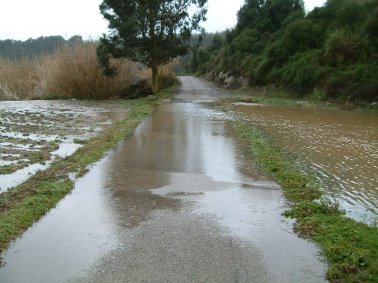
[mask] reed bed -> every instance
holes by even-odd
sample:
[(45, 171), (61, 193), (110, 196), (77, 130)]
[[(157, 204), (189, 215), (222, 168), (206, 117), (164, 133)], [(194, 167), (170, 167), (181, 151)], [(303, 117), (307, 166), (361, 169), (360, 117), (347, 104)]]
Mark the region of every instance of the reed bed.
[[(48, 54), (34, 58), (8, 59), (4, 58), (0, 58), (0, 100), (18, 100), (55, 98), (70, 99), (107, 99), (121, 96), (130, 84), (137, 77), (142, 77), (150, 80), (151, 76), (151, 72), (143, 68), (138, 64), (125, 59), (113, 60), (111, 62), (112, 66), (117, 68), (117, 75), (112, 77), (107, 77), (102, 74), (102, 70), (99, 68), (96, 53), (96, 43), (92, 42), (87, 42), (70, 47), (64, 47), (52, 54)], [(173, 63), (160, 67), (161, 81), (161, 86), (164, 88), (172, 85), (175, 81), (175, 77)]]

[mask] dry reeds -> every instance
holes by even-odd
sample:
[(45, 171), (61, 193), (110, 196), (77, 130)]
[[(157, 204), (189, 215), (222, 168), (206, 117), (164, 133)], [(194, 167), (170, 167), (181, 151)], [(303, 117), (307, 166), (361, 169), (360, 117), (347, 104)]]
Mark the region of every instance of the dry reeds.
[[(173, 60), (167, 64), (159, 66), (158, 72), (159, 74), (159, 87), (162, 89), (169, 87), (175, 84), (176, 82), (176, 77), (175, 68), (178, 63), (178, 59)], [(140, 71), (139, 76), (144, 78), (148, 80), (151, 83), (152, 74), (151, 69), (145, 69)]]
[(0, 100), (12, 100), (27, 99), (33, 96), (37, 87), (39, 83), (39, 78), (37, 73), (35, 72), (42, 60), (38, 59), (29, 59), (27, 58), (14, 60), (8, 59), (0, 58)]
[(42, 92), (65, 97), (66, 98), (83, 98), (104, 99), (117, 96), (128, 87), (130, 80), (138, 70), (136, 64), (126, 60), (119, 60), (112, 62), (118, 70), (118, 75), (113, 77), (107, 77), (103, 75), (101, 70), (98, 65), (96, 53), (96, 45), (93, 43), (86, 43), (71, 47), (67, 47), (59, 51), (52, 56), (48, 56), (46, 64), (46, 70), (40, 70), (44, 73), (42, 83), (41, 81)]
[[(117, 68), (118, 75), (113, 77), (107, 77), (102, 74), (102, 70), (98, 67), (98, 63), (96, 53), (96, 44), (92, 42), (88, 42), (71, 47), (65, 47), (52, 54), (30, 59), (26, 58), (13, 60), (0, 58), (0, 100), (15, 100), (39, 98), (56, 97), (70, 99), (70, 98), (87, 99), (106, 99), (114, 97), (121, 96), (135, 77), (142, 77), (150, 79), (150, 71), (143, 69), (137, 64), (125, 59), (119, 60), (112, 60), (111, 64)], [(175, 78), (174, 69), (172, 63), (161, 67), (160, 68), (161, 87), (165, 87), (175, 82)]]

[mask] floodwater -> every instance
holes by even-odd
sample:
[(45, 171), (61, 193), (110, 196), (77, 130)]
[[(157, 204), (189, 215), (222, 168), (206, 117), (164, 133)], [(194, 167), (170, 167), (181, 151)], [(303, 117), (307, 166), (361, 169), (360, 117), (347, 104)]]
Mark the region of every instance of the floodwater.
[(46, 170), (54, 160), (72, 155), (77, 149), (81, 147), (80, 142), (96, 135), (113, 122), (126, 118), (128, 109), (122, 103), (116, 102), (81, 101), (73, 100), (57, 101), (0, 101), (0, 194), (24, 182), (39, 170)]
[(347, 214), (354, 219), (367, 222), (372, 222), (378, 220), (378, 114), (352, 111), (331, 110), (308, 107), (295, 107), (248, 105), (238, 105), (235, 109), (245, 115), (250, 122), (272, 135), (276, 144), (288, 151), (293, 153), (314, 170), (317, 174), (329, 196), (339, 202), (342, 208), (346, 210)]
[(225, 282), (324, 282), (326, 266), (320, 258), (318, 247), (292, 233), (292, 221), (281, 216), (286, 206), (280, 187), (267, 177), (262, 175), (245, 159), (245, 148), (233, 136), (227, 125), (232, 118), (203, 102), (211, 101), (222, 95), (208, 83), (189, 77), (182, 77), (182, 90), (172, 102), (164, 103), (153, 115), (138, 126), (133, 135), (124, 140), (102, 160), (94, 165), (88, 173), (76, 182), (74, 191), (46, 216), (27, 231), (22, 237), (15, 241), (4, 256), (6, 264), (0, 271), (0, 282)]

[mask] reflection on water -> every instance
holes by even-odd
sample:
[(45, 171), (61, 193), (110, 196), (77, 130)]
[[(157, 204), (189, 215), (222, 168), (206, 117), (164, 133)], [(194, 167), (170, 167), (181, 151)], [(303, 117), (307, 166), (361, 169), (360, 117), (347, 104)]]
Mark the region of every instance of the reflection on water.
[(294, 107), (266, 106), (249, 106), (237, 105), (236, 110), (246, 115), (249, 120), (271, 134), (277, 145), (297, 155), (314, 169), (318, 173), (330, 195), (336, 198), (347, 211), (350, 216), (358, 220), (370, 221), (377, 217), (378, 213), (378, 115), (374, 113), (351, 112), (304, 107), (300, 108)]

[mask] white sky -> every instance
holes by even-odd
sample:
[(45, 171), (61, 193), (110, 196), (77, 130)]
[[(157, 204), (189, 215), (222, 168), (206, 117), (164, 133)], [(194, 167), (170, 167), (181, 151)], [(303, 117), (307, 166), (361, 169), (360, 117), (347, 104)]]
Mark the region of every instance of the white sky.
[[(102, 33), (106, 33), (107, 24), (100, 13), (98, 7), (102, 0), (4, 0), (0, 0), (0, 40), (8, 39), (25, 40), (29, 38), (36, 38), (41, 36), (60, 35), (66, 38), (76, 35), (81, 35), (85, 38), (98, 38)], [(208, 0), (208, 7), (207, 22), (203, 24), (207, 32), (223, 31), (227, 28), (233, 27), (236, 23), (236, 13), (245, 1), (243, 0)], [(327, 0), (305, 0), (306, 6), (306, 10), (311, 10), (316, 6), (320, 6)]]

